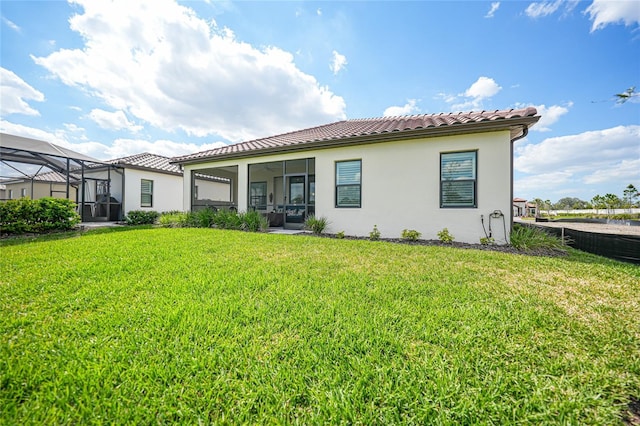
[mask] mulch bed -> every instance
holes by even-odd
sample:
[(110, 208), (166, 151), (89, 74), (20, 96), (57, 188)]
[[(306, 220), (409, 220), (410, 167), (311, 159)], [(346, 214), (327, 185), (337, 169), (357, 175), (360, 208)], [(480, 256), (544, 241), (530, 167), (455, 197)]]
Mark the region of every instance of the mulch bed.
[[(519, 249), (510, 245), (490, 244), (477, 244), (457, 242), (446, 243), (439, 240), (412, 240), (381, 238), (377, 241), (400, 244), (424, 246), (430, 246), (451, 247), (463, 249), (470, 249), (492, 251), (515, 254), (552, 257), (563, 257), (569, 254), (565, 251), (556, 249), (542, 248), (526, 250)], [(339, 238), (334, 234), (325, 233), (318, 235), (305, 233), (300, 235), (313, 236), (327, 238)], [(345, 236), (341, 239), (358, 240), (371, 240), (367, 237)]]

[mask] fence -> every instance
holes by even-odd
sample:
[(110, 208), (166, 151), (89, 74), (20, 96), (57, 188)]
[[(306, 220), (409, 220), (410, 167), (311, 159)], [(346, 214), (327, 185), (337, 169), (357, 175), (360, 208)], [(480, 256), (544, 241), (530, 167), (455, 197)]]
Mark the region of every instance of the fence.
[(589, 232), (566, 228), (561, 228), (547, 227), (535, 224), (527, 224), (525, 225), (540, 227), (550, 234), (570, 239), (568, 243), (571, 247), (587, 252), (614, 259), (621, 261), (640, 264), (640, 236)]

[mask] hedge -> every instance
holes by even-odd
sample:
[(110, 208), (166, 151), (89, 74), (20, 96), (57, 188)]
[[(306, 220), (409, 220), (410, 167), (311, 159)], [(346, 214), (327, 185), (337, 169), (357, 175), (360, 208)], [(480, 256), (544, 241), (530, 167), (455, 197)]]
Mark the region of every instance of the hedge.
[(60, 199), (48, 197), (34, 200), (27, 198), (15, 199), (0, 203), (0, 233), (7, 234), (42, 233), (57, 230), (69, 230), (74, 228), (81, 220), (77, 212), (75, 203), (67, 199)]

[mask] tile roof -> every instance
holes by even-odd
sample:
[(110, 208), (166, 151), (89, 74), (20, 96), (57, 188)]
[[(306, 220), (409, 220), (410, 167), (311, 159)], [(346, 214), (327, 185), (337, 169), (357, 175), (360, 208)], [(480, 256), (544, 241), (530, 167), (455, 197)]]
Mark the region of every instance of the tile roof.
[(150, 169), (182, 175), (182, 170), (179, 165), (170, 163), (170, 158), (146, 152), (144, 153), (136, 154), (131, 156), (110, 160), (107, 162), (110, 164), (117, 165), (132, 166), (141, 168)]
[(346, 120), (274, 136), (244, 142), (206, 151), (172, 158), (171, 163), (180, 163), (220, 156), (230, 157), (256, 151), (268, 151), (320, 142), (341, 141), (394, 134), (400, 139), (403, 133), (420, 130), (425, 135), (436, 133), (436, 129), (447, 128), (463, 125), (504, 122), (504, 128), (509, 128), (509, 122), (518, 119), (529, 118), (529, 125), (534, 124), (539, 118), (536, 109), (532, 107), (520, 109), (457, 113), (448, 113), (372, 118)]
[[(37, 182), (52, 183), (67, 183), (66, 174), (61, 173), (57, 171), (47, 171), (49, 172), (40, 173), (36, 175), (31, 177), (25, 176), (19, 176), (11, 177), (3, 179), (3, 183), (8, 184), (12, 184), (26, 182), (32, 179)], [(71, 173), (69, 175), (71, 184), (77, 184), (81, 178), (77, 174)]]

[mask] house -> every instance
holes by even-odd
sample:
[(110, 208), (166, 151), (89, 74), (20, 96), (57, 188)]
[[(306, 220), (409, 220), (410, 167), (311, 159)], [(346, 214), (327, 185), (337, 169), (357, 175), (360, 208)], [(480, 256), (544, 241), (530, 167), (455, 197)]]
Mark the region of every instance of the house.
[[(85, 190), (89, 199), (97, 199), (97, 205), (88, 210), (86, 214), (92, 216), (105, 216), (98, 211), (101, 204), (110, 203), (112, 211), (109, 220), (120, 220), (119, 211), (125, 214), (132, 210), (151, 210), (160, 212), (171, 211), (181, 211), (183, 206), (183, 186), (182, 169), (178, 165), (170, 163), (168, 157), (147, 152), (107, 161), (107, 164), (118, 167), (123, 172), (117, 173), (110, 172), (108, 167), (95, 167), (84, 173), (84, 179), (94, 181), (95, 185), (87, 185)], [(223, 203), (228, 202), (230, 197), (230, 187), (228, 179), (212, 176), (195, 176), (194, 181), (196, 199), (214, 200)], [(110, 189), (106, 188), (109, 181)], [(113, 213), (114, 207), (117, 214)]]
[(513, 201), (513, 216), (515, 217), (519, 217), (526, 216), (526, 207), (527, 201), (526, 199), (518, 198), (514, 198)]
[[(182, 211), (183, 205), (183, 173), (181, 167), (176, 164), (172, 164), (169, 157), (148, 153), (143, 153), (108, 161), (109, 164), (116, 165), (122, 168), (124, 172), (122, 176), (112, 176), (112, 180), (117, 184), (119, 179), (124, 179), (124, 194), (111, 193), (116, 197), (123, 200), (124, 211), (136, 210), (175, 211)], [(228, 179), (212, 176), (203, 176), (199, 175), (194, 177), (195, 196), (199, 200), (210, 200), (224, 203), (230, 200), (230, 187)], [(95, 177), (99, 175), (98, 170), (90, 172), (91, 176)]]
[[(12, 176), (2, 176), (3, 198), (8, 199), (27, 197), (34, 199), (45, 197), (67, 198), (76, 202), (83, 221), (120, 221), (129, 210), (147, 210), (164, 211), (183, 210), (183, 188), (182, 169), (178, 165), (170, 163), (168, 157), (147, 153), (139, 154), (107, 161), (100, 161), (51, 143), (2, 133), (0, 137), (0, 163), (16, 174)], [(230, 198), (230, 182), (225, 178), (195, 175), (194, 180), (195, 194), (202, 203), (228, 203)]]
[(457, 241), (478, 243), (481, 237), (489, 236), (484, 225), (493, 219), (493, 238), (498, 242), (508, 242), (512, 221), (513, 177), (513, 143), (527, 135), (529, 128), (540, 119), (535, 108), (347, 120), (173, 158), (172, 162), (184, 168), (183, 210), (193, 210), (200, 207), (195, 195), (196, 177), (202, 175), (227, 178), (231, 186), (230, 202), (242, 211), (254, 209), (267, 215), (271, 223), (294, 229), (302, 228), (306, 216), (315, 215), (327, 218), (332, 232), (344, 231), (347, 235), (368, 236), (376, 225), (383, 237), (398, 238), (404, 229), (417, 230), (425, 239), (435, 239), (439, 231), (446, 227)]
[(62, 173), (54, 171), (50, 171), (37, 174), (30, 177), (20, 177), (8, 178), (4, 180), (5, 193), (3, 199), (14, 199), (28, 197), (32, 199), (37, 199), (45, 197), (62, 198), (67, 198), (75, 202), (77, 201), (77, 196), (79, 187), (79, 183), (77, 177), (72, 175), (70, 182), (71, 191), (67, 197), (66, 186), (66, 176)]

